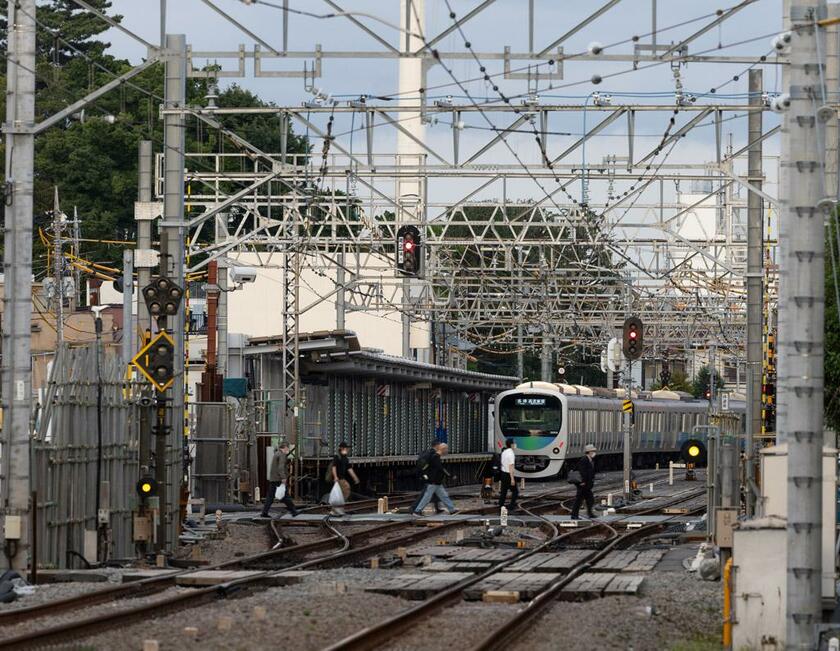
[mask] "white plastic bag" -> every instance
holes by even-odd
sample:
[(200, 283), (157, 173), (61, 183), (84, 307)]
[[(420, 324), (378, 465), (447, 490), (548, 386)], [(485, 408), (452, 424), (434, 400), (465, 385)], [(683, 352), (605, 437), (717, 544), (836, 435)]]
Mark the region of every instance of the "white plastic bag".
[(329, 502), (330, 506), (337, 507), (342, 507), (345, 503), (343, 493), (341, 487), (337, 481), (331, 490), (329, 498)]
[(286, 485), (281, 483), (278, 487), (275, 492), (275, 500), (282, 501), (286, 494)]

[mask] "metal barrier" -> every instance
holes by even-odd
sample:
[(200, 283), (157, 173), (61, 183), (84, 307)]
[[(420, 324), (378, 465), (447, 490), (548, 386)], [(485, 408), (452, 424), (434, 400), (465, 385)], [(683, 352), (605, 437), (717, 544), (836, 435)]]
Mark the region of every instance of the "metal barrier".
[[(65, 346), (58, 351), (41, 401), (33, 438), (33, 485), (37, 498), (37, 559), (40, 565), (50, 567), (66, 567), (79, 564), (79, 555), (93, 562), (96, 557), (96, 485), (98, 449), (97, 440), (97, 383), (95, 346), (69, 348)], [(135, 485), (138, 475), (138, 407), (139, 384), (125, 380), (125, 368), (116, 352), (104, 349), (101, 357), (102, 410), (101, 507), (108, 522), (109, 538), (106, 546), (108, 558), (134, 557), (132, 511), (136, 503)]]

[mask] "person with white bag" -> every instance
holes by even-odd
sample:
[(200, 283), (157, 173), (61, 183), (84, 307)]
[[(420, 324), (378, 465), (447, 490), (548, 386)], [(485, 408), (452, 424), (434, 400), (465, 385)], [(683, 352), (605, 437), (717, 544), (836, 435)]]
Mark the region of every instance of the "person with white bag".
[(293, 517), (298, 515), (298, 511), (290, 495), (287, 494), (288, 465), (289, 445), (286, 441), (282, 441), (276, 451), (272, 459), (270, 466), (268, 479), (269, 483), (264, 506), (260, 517), (266, 518), (269, 517), (269, 510), (275, 498), (279, 499), (287, 508)]
[(349, 480), (352, 479), (354, 483), (358, 486), (360, 482), (356, 474), (349, 457), (349, 444), (342, 440), (339, 445), (339, 453), (333, 457), (333, 459), (328, 470), (328, 474), (334, 483), (333, 487), (330, 493), (329, 501), (333, 515), (344, 515), (344, 511), (343, 507), (347, 499), (349, 499), (351, 493)]

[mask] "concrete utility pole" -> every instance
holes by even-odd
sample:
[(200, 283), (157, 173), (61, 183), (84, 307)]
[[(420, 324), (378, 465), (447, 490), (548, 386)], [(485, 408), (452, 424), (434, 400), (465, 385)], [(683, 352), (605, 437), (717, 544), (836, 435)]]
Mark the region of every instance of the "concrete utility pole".
[[(138, 202), (149, 204), (152, 200), (153, 194), (153, 154), (152, 141), (144, 140), (139, 143), (139, 155)], [(142, 288), (148, 285), (151, 280), (151, 268), (138, 265), (137, 271), (138, 279), (138, 289), (137, 314), (139, 329), (143, 332), (152, 328), (149, 313), (141, 294)], [(138, 213), (135, 215), (137, 232), (137, 249), (147, 251), (152, 249), (152, 222), (151, 215)], [(136, 342), (137, 338), (132, 336), (132, 340)]]
[(7, 84), (5, 138), (5, 180), (4, 293), (4, 311), (2, 341), (2, 394), (3, 420), (2, 435), (3, 541), (10, 568), (22, 571), (27, 568), (30, 532), (30, 475), (31, 353), (30, 345), (32, 304), (31, 292), (34, 146), (34, 134), (29, 131), (34, 125), (36, 30), (35, 18), (36, 0), (8, 0), (7, 7), (8, 34), (7, 41)]
[[(164, 116), (164, 187), (163, 226), (161, 232), (161, 271), (185, 290), (184, 253), (184, 158), (185, 124), (183, 114), (169, 113)], [(165, 481), (161, 483), (161, 471), (157, 469), (156, 474), (160, 486), (161, 510), (158, 543), (162, 550), (173, 540), (166, 533), (175, 531), (173, 513), (177, 515), (181, 472), (180, 464), (176, 464), (175, 459), (180, 458), (183, 436), (184, 411), (185, 311), (183, 306), (169, 321), (175, 343), (174, 360), (174, 382), (172, 387), (170, 417), (171, 427), (168, 440), (162, 445), (159, 437), (156, 457), (156, 468), (168, 468), (162, 475)], [(166, 35), (164, 106), (168, 109), (181, 108), (185, 105), (186, 82), (186, 40), (184, 35)]]
[(822, 460), (823, 428), (824, 289), (824, 214), (835, 207), (834, 200), (819, 199), (824, 196), (822, 141), (824, 121), (836, 116), (833, 109), (821, 110), (827, 102), (824, 84), (825, 32), (815, 24), (827, 14), (825, 0), (793, 1), (790, 5), (790, 18), (793, 30), (789, 59), (789, 79), (790, 107), (785, 111), (782, 132), (781, 166), (787, 171), (781, 199), (782, 208), (780, 236), (779, 359), (778, 388), (780, 412), (785, 412), (778, 434), (788, 445), (786, 629), (786, 645), (793, 649), (812, 649), (815, 644), (815, 625), (821, 621)]
[[(762, 343), (763, 327), (763, 302), (764, 298), (763, 277), (763, 202), (761, 196), (752, 191), (748, 193), (747, 264), (746, 282), (747, 296), (747, 350), (746, 383), (747, 418), (745, 450), (746, 456), (745, 478), (746, 514), (752, 516), (754, 509), (754, 496), (751, 490), (754, 473), (754, 444), (753, 437), (761, 432), (761, 384), (763, 349)], [(762, 112), (753, 110), (748, 117), (748, 177), (751, 184), (760, 190), (763, 182), (757, 178), (763, 176), (762, 153)], [(749, 70), (749, 83), (750, 101), (751, 105), (761, 105), (763, 85), (762, 69)]]

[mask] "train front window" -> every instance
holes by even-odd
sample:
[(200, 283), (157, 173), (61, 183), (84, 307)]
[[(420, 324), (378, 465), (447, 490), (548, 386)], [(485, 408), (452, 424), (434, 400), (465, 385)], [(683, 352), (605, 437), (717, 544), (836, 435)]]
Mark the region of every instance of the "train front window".
[(559, 433), (562, 422), (562, 404), (559, 398), (552, 396), (522, 395), (510, 395), (502, 398), (499, 409), (499, 424), (503, 436), (555, 436)]

